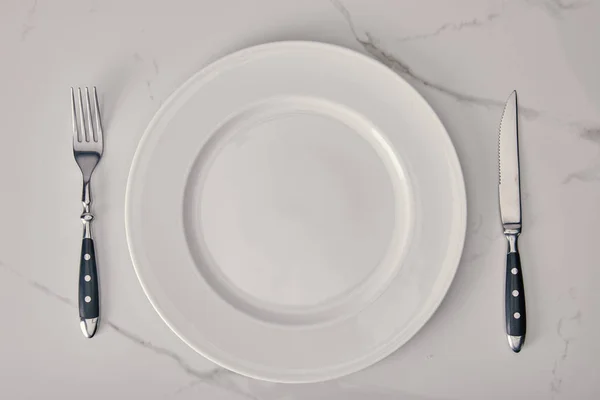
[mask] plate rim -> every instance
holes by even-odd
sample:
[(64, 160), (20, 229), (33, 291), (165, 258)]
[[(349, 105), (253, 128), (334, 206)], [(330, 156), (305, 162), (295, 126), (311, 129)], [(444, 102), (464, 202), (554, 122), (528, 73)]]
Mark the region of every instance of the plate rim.
[[(144, 293), (154, 309), (163, 321), (176, 336), (192, 349), (210, 361), (233, 372), (256, 379), (279, 383), (309, 383), (325, 381), (355, 373), (376, 363), (390, 355), (413, 338), (427, 323), (435, 313), (445, 298), (458, 270), (464, 249), (467, 224), (467, 200), (464, 176), (456, 148), (445, 126), (433, 108), (421, 94), (406, 80), (377, 59), (353, 49), (329, 43), (315, 41), (287, 40), (264, 43), (248, 47), (229, 53), (206, 64), (177, 87), (154, 114), (148, 123), (136, 147), (130, 166), (126, 185), (124, 215), (126, 240), (133, 268)], [(387, 71), (390, 78), (395, 79), (402, 83), (431, 115), (443, 130), (446, 148), (451, 152), (450, 161), (455, 177), (455, 187), (458, 193), (457, 201), (460, 214), (457, 219), (456, 231), (460, 236), (454, 246), (447, 251), (448, 266), (438, 274), (433, 285), (435, 292), (441, 294), (426, 302), (414, 319), (417, 323), (412, 323), (413, 329), (403, 330), (392, 339), (362, 357), (347, 363), (320, 370), (326, 373), (319, 373), (317, 368), (309, 373), (303, 372), (260, 371), (238, 365), (232, 365), (227, 361), (219, 360), (189, 341), (169, 320), (144, 282), (132, 243), (132, 228), (130, 218), (132, 178), (139, 164), (140, 154), (149, 134), (168, 109), (172, 102), (202, 75), (209, 75), (231, 59), (267, 49), (293, 47), (313, 47), (343, 53), (372, 64), (382, 71)]]

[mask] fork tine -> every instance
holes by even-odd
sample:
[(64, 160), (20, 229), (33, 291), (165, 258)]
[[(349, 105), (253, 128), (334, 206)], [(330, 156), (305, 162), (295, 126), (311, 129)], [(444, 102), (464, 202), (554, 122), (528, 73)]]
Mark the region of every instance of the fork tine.
[(87, 127), (86, 127), (90, 141), (97, 141), (95, 132), (94, 132), (92, 120), (91, 102), (90, 101), (89, 90), (87, 86), (85, 89), (86, 97), (85, 95), (86, 101), (85, 103), (86, 107), (86, 117)]
[(95, 121), (95, 130), (97, 137), (97, 141), (100, 143), (104, 142), (103, 141), (103, 134), (99, 105), (96, 87), (94, 86), (93, 88), (94, 108), (96, 120)]
[(84, 121), (83, 106), (83, 101), (82, 97), (81, 88), (78, 88), (78, 95), (79, 99), (78, 106), (78, 114), (79, 129), (81, 129), (82, 135), (82, 141), (89, 141), (88, 134), (87, 130), (86, 129)]
[(73, 140), (76, 141), (81, 142), (81, 138), (78, 127), (76, 116), (75, 96), (73, 87), (71, 87), (71, 98), (72, 118)]

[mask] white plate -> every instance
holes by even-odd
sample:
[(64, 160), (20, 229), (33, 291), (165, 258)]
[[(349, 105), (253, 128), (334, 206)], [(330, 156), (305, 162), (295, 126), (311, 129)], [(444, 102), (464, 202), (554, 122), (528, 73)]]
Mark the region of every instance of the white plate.
[(463, 178), (455, 151), (442, 124), (423, 98), (407, 83), (380, 63), (353, 51), (330, 45), (305, 42), (281, 42), (254, 47), (232, 54), (203, 69), (175, 92), (152, 120), (136, 152), (127, 187), (126, 206), (127, 237), (135, 269), (146, 294), (162, 318), (182, 340), (209, 359), (238, 373), (270, 381), (303, 382), (326, 380), (357, 371), (385, 357), (409, 340), (428, 320), (442, 300), (455, 273), (462, 250), (466, 223), (466, 204)]

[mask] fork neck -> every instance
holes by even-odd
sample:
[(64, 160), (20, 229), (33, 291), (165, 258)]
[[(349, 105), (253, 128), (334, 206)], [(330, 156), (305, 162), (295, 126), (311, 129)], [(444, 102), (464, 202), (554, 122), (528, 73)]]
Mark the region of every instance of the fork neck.
[(92, 239), (91, 227), (91, 223), (94, 218), (91, 212), (91, 203), (92, 201), (90, 180), (85, 180), (84, 178), (83, 184), (82, 199), (83, 211), (81, 216), (81, 220), (84, 226), (84, 233), (82, 237)]

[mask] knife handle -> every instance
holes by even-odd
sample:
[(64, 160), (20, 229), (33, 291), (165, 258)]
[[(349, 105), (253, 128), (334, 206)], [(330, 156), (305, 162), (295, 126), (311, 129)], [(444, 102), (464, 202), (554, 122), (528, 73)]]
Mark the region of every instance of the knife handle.
[(99, 301), (98, 278), (94, 245), (93, 238), (83, 238), (81, 253), (79, 277), (79, 296), (78, 296), (80, 323), (82, 331), (86, 337), (91, 338), (95, 333), (99, 316)]
[(508, 248), (506, 266), (505, 301), (506, 325), (506, 332), (508, 336), (509, 344), (513, 351), (519, 352), (525, 339), (526, 329), (526, 311), (525, 296), (521, 264), (517, 244), (518, 233), (505, 233), (508, 241)]

